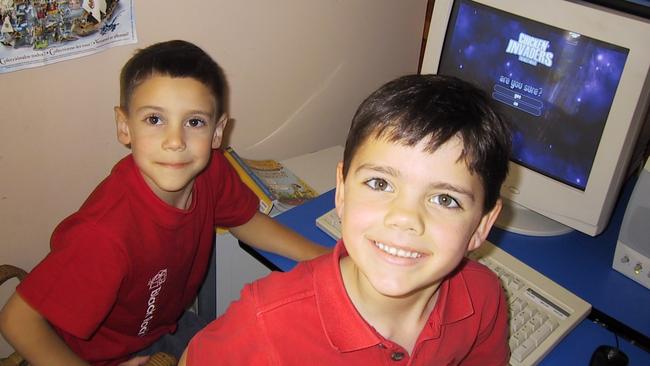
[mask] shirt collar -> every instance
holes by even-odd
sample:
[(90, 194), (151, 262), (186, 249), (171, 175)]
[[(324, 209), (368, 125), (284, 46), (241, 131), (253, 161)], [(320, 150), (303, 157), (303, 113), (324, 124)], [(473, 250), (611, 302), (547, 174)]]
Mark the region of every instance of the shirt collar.
[(185, 224), (193, 217), (191, 213), (195, 210), (198, 200), (198, 187), (200, 179), (200, 175), (195, 178), (192, 196), (192, 203), (190, 208), (186, 210), (179, 209), (168, 204), (158, 197), (148, 185), (145, 180), (134, 159), (131, 153), (114, 166), (114, 172), (121, 174), (125, 174), (126, 179), (124, 185), (128, 191), (128, 196), (133, 198), (133, 205), (139, 205), (142, 212), (148, 212), (151, 220), (161, 226), (170, 229), (175, 229)]
[(464, 259), (455, 270), (451, 272), (441, 284), (439, 288), (439, 293), (437, 303), (428, 321), (430, 334), (427, 334), (429, 338), (437, 338), (440, 334), (441, 326), (453, 323), (464, 319), (470, 316), (475, 312), (473, 307), (469, 290), (464, 276), (462, 270), (468, 261)]
[[(342, 352), (354, 351), (380, 345), (383, 339), (360, 315), (348, 297), (342, 280), (339, 261), (343, 257), (348, 255), (343, 244), (340, 240), (326, 261), (318, 261), (318, 265), (314, 269), (314, 290), (323, 328), (332, 346)], [(439, 289), (438, 301), (429, 319), (428, 326), (424, 331), (424, 339), (436, 338), (440, 336), (442, 325), (449, 324), (463, 319), (472, 315), (474, 311), (466, 282), (462, 274), (463, 261), (459, 267), (444, 280)]]

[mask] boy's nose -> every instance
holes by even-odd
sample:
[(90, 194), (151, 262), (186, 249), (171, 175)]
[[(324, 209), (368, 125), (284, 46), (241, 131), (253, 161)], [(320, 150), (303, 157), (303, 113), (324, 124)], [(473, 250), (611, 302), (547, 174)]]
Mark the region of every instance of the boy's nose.
[(184, 150), (186, 146), (185, 142), (184, 133), (182, 128), (171, 128), (171, 127), (167, 129), (163, 143), (163, 148), (169, 150), (176, 151), (180, 151)]
[(416, 203), (407, 201), (406, 199), (396, 199), (387, 213), (384, 220), (386, 226), (403, 231), (407, 231), (412, 234), (419, 235), (423, 233), (424, 229), (424, 223), (419, 209)]

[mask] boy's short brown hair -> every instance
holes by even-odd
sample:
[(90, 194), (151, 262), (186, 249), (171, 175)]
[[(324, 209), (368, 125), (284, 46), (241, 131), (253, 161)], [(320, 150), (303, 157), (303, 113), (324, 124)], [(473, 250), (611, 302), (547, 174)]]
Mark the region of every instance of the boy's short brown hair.
[(207, 53), (197, 46), (189, 42), (181, 40), (173, 40), (154, 44), (138, 51), (123, 67), (120, 76), (120, 106), (127, 111), (130, 99), (135, 88), (154, 74), (176, 77), (188, 77), (198, 80), (211, 90), (216, 103), (217, 113), (217, 119), (222, 116), (225, 111), (225, 102), (226, 82), (221, 68)]

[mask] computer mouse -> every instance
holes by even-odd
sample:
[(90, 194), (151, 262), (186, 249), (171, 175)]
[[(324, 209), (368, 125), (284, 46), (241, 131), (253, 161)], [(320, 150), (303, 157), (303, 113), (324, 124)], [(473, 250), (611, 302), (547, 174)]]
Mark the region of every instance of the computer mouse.
[(600, 345), (593, 353), (589, 365), (592, 366), (627, 366), (629, 361), (629, 360), (626, 354), (617, 348), (612, 346), (606, 345)]

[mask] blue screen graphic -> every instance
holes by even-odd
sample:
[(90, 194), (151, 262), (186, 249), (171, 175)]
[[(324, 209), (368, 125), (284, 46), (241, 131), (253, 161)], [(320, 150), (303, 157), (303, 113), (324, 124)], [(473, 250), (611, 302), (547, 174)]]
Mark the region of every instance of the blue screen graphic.
[(446, 36), (438, 73), (455, 76), (478, 85), (504, 106), (503, 111), (512, 124), (513, 134), (513, 160), (540, 173), (582, 190), (586, 187), (597, 149), (628, 54), (627, 49), (572, 32), (540, 23), (470, 1), (464, 0), (455, 2)]

